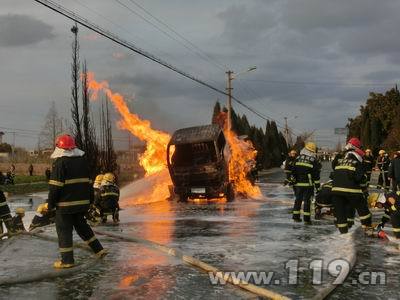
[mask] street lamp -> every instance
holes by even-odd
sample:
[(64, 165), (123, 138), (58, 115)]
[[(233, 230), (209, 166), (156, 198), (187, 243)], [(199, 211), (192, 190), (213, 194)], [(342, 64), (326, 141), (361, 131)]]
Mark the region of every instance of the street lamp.
[(233, 91), (232, 84), (232, 80), (234, 80), (238, 75), (256, 70), (258, 68), (255, 66), (251, 66), (253, 67), (249, 67), (248, 69), (241, 72), (235, 74), (233, 71), (229, 70), (226, 73), (228, 78), (227, 83), (227, 88), (226, 88), (228, 96), (227, 102), (228, 116), (228, 122), (227, 124), (228, 130), (231, 130), (231, 123), (232, 99), (232, 89)]

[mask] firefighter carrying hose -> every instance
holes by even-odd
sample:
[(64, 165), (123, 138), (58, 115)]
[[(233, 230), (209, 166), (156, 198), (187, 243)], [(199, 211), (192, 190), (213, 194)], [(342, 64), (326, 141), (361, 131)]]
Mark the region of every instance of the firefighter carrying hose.
[(100, 189), (100, 203), (102, 223), (107, 223), (107, 216), (112, 215), (113, 220), (114, 224), (119, 222), (119, 196), (120, 194), (119, 189), (115, 182), (115, 176), (111, 173), (106, 173), (103, 178), (103, 180)]
[[(2, 190), (0, 190), (0, 234), (3, 234), (3, 221), (9, 233), (13, 233), (12, 224), (12, 218), (10, 210), (6, 200), (6, 198)], [(0, 171), (0, 185), (4, 183), (5, 179), (2, 173)]]
[(89, 177), (89, 169), (87, 160), (84, 156), (84, 152), (76, 147), (75, 140), (69, 135), (62, 135), (57, 138), (56, 143), (56, 147), (51, 157), (54, 161), (52, 168), (49, 184), (48, 210), (56, 209), (56, 216), (55, 220), (57, 233), (59, 242), (59, 249), (61, 256), (61, 260), (54, 262), (54, 268), (70, 268), (74, 266), (73, 245), (73, 228), (78, 234), (90, 247), (96, 255), (100, 258), (104, 257), (107, 253), (103, 248), (101, 244), (86, 221), (85, 216), (90, 204), (93, 200), (93, 191)]
[(349, 211), (356, 209), (364, 229), (365, 228), (371, 228), (371, 214), (368, 208), (367, 200), (365, 199), (361, 185), (366, 179), (363, 164), (363, 158), (364, 153), (361, 149), (361, 142), (356, 138), (351, 138), (345, 148), (344, 158), (338, 159), (334, 166), (334, 170), (332, 176), (333, 181), (332, 190), (332, 199), (334, 206), (334, 210), (338, 228), (341, 233), (347, 233), (349, 226), (348, 221)]
[(303, 220), (306, 225), (311, 225), (311, 214), (310, 209), (311, 203), (311, 199), (314, 193), (314, 186), (318, 191), (320, 188), (320, 164), (316, 157), (316, 143), (308, 142), (302, 150), (291, 168), (291, 182), (295, 187), (295, 201), (293, 211), (293, 220), (296, 222), (301, 222), (301, 206), (304, 201), (303, 214)]
[(400, 239), (400, 195), (399, 197), (400, 192), (390, 192), (383, 197), (379, 197), (377, 201), (376, 206), (380, 208), (384, 208), (385, 214), (382, 216), (381, 223), (377, 225), (376, 229), (379, 231), (383, 228), (388, 221), (390, 221), (392, 225), (394, 235), (398, 239)]

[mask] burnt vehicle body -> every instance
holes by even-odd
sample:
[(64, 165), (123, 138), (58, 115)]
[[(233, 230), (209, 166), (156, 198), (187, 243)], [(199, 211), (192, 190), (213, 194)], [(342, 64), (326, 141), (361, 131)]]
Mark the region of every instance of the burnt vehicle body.
[(234, 199), (233, 185), (229, 181), (229, 170), (228, 166), (229, 156), (229, 152), (223, 132), (219, 126), (215, 125), (209, 125), (179, 129), (174, 133), (168, 145), (167, 154), (168, 167), (173, 184), (173, 193), (178, 196), (180, 201), (185, 201), (189, 198), (202, 198), (209, 199), (226, 197), (229, 202)]

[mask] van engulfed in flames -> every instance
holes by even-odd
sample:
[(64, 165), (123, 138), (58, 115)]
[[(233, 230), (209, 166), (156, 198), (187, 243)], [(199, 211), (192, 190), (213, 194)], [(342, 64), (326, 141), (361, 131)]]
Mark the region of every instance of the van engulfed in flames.
[[(137, 114), (131, 112), (123, 96), (111, 90), (107, 81), (96, 82), (94, 73), (88, 71), (88, 86), (91, 93), (91, 99), (97, 99), (99, 92), (103, 92), (111, 102), (116, 110), (120, 114), (121, 119), (118, 123), (119, 128), (127, 130), (134, 136), (146, 143), (146, 150), (140, 158), (140, 163), (146, 172), (146, 176), (157, 176), (157, 174), (165, 174), (168, 165), (167, 156), (167, 148), (171, 160), (176, 149), (168, 148), (171, 138), (168, 133), (153, 129), (150, 121), (141, 119)], [(232, 184), (232, 189), (242, 196), (256, 197), (261, 194), (259, 188), (253, 185), (248, 178), (249, 166), (255, 161), (255, 157), (257, 153), (249, 142), (240, 139), (235, 133), (224, 130), (223, 139), (227, 141), (230, 154), (229, 159), (226, 165), (227, 182)], [(161, 180), (156, 180), (156, 186), (142, 195), (140, 199), (132, 200), (135, 204), (140, 203), (160, 201), (168, 199), (170, 193), (169, 188), (172, 184), (170, 177), (160, 175)], [(222, 164), (218, 168), (226, 168)], [(202, 149), (197, 149), (201, 152)], [(217, 194), (222, 195), (222, 192)]]

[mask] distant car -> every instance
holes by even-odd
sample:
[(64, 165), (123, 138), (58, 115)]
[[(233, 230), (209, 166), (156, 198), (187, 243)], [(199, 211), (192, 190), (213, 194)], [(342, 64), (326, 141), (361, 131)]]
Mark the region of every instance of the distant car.
[(206, 125), (204, 126), (192, 127), (177, 130), (173, 135), (168, 145), (167, 154), (168, 167), (173, 184), (173, 191), (178, 197), (180, 201), (185, 201), (190, 198), (204, 198), (206, 199), (226, 197), (228, 201), (234, 200), (234, 189), (233, 185), (229, 180), (229, 169), (228, 165), (230, 153), (222, 129), (217, 125)]

